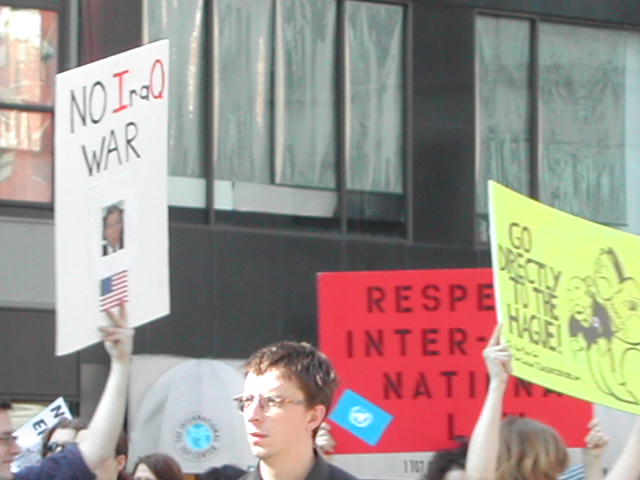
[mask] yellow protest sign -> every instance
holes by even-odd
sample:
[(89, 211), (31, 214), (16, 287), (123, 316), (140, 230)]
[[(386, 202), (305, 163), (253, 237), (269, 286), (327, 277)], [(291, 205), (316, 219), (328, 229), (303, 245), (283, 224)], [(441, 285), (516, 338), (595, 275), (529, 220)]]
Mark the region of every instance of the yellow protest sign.
[(513, 354), (514, 375), (554, 390), (591, 401), (640, 414), (640, 269), (640, 237), (582, 219), (539, 203), (494, 182), (489, 183), (492, 262), (499, 320), (502, 324), (502, 333)]

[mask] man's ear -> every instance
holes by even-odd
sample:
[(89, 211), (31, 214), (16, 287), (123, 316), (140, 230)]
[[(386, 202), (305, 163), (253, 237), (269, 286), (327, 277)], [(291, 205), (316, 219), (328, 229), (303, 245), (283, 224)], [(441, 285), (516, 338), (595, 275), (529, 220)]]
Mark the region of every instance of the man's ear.
[(309, 409), (308, 424), (309, 430), (312, 431), (319, 427), (320, 424), (324, 421), (327, 411), (326, 406), (319, 404), (314, 406)]

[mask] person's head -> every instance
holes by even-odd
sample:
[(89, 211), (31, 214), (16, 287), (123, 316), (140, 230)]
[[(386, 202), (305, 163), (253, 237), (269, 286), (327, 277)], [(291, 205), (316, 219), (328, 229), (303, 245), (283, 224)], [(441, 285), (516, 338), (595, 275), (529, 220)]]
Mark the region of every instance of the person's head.
[(123, 210), (115, 204), (108, 207), (103, 220), (103, 231), (105, 240), (109, 246), (120, 248), (122, 244), (123, 224)]
[(463, 480), (466, 478), (465, 473), (465, 466), (467, 450), (466, 441), (461, 447), (457, 448), (444, 450), (436, 452), (431, 459), (428, 464), (426, 473), (422, 480)]
[(10, 415), (10, 411), (12, 407), (10, 401), (0, 398), (0, 479), (12, 478), (11, 464), (20, 452), (20, 448), (17, 443), (14, 435), (12, 423)]
[(637, 327), (640, 323), (640, 287), (634, 278), (625, 278), (622, 282), (618, 291), (614, 296), (611, 302), (612, 310), (614, 314), (616, 327), (616, 336), (623, 341), (630, 344), (636, 345), (640, 344), (640, 332)]
[(139, 458), (136, 463), (133, 470), (133, 480), (183, 480), (183, 473), (179, 464), (173, 457), (163, 453), (153, 453)]
[[(128, 456), (128, 440), (125, 432), (121, 432), (116, 445), (114, 456), (105, 461), (95, 470), (96, 480), (129, 480), (128, 476), (125, 472)], [(76, 439), (78, 442), (82, 442), (88, 430), (83, 430), (78, 433)]]
[(70, 443), (76, 441), (76, 437), (79, 431), (86, 429), (89, 424), (83, 419), (78, 418), (74, 419), (62, 418), (43, 435), (43, 441), (42, 456), (43, 458), (62, 450)]
[(595, 260), (593, 275), (593, 282), (596, 294), (600, 300), (610, 301), (618, 289), (624, 277), (622, 266), (615, 251), (609, 247), (605, 249), (601, 249)]
[(245, 366), (245, 381), (243, 394), (236, 398), (239, 408), (243, 412), (247, 434), (253, 454), (263, 459), (286, 452), (313, 447), (313, 440), (330, 407), (337, 385), (337, 376), (333, 367), (327, 357), (309, 344), (287, 341), (283, 341), (263, 348), (252, 355)]
[(587, 284), (583, 278), (575, 276), (568, 281), (567, 288), (568, 302), (570, 306), (572, 316), (586, 326), (589, 326), (592, 320), (593, 314), (593, 301)]
[(569, 458), (565, 444), (559, 434), (551, 427), (535, 420), (522, 417), (508, 416), (501, 422), (500, 433), (500, 440), (496, 476), (496, 480), (512, 480), (516, 478), (520, 480), (555, 480), (567, 467)]

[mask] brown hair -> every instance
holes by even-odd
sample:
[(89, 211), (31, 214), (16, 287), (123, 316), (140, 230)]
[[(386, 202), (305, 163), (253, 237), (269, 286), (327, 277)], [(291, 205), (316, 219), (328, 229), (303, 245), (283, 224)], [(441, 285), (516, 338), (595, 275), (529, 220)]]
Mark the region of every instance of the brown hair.
[(245, 374), (252, 373), (256, 375), (264, 375), (268, 370), (277, 369), (287, 379), (296, 382), (303, 392), (307, 406), (324, 405), (328, 413), (338, 382), (337, 375), (328, 357), (306, 342), (281, 341), (260, 349), (250, 357), (245, 366)]
[(465, 466), (468, 447), (468, 441), (462, 438), (460, 447), (438, 451), (433, 455), (427, 466), (427, 472), (421, 478), (421, 480), (443, 480), (449, 471), (460, 470), (465, 471)]
[(566, 447), (562, 439), (555, 429), (538, 421), (522, 417), (509, 416), (502, 421), (500, 431), (500, 440), (496, 480), (512, 480), (516, 478), (520, 480), (555, 480), (568, 466), (568, 455)]
[(133, 470), (133, 475), (135, 475), (136, 470), (140, 464), (146, 465), (156, 478), (158, 480), (183, 480), (183, 473), (180, 466), (176, 460), (169, 455), (162, 453), (153, 453), (139, 458), (136, 463)]
[(59, 420), (59, 421), (46, 431), (43, 436), (42, 445), (43, 446), (41, 454), (44, 458), (51, 451), (47, 451), (47, 447), (49, 444), (54, 433), (59, 429), (68, 429), (73, 430), (77, 433), (82, 430), (86, 430), (88, 427), (88, 422), (81, 418), (77, 418), (71, 419), (64, 417)]

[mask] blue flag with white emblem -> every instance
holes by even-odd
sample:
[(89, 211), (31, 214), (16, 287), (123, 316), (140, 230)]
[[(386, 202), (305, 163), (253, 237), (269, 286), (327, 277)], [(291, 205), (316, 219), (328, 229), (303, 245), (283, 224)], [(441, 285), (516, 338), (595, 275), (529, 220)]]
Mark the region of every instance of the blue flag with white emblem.
[(393, 416), (354, 391), (346, 389), (329, 418), (336, 423), (370, 445), (375, 447), (393, 419)]

